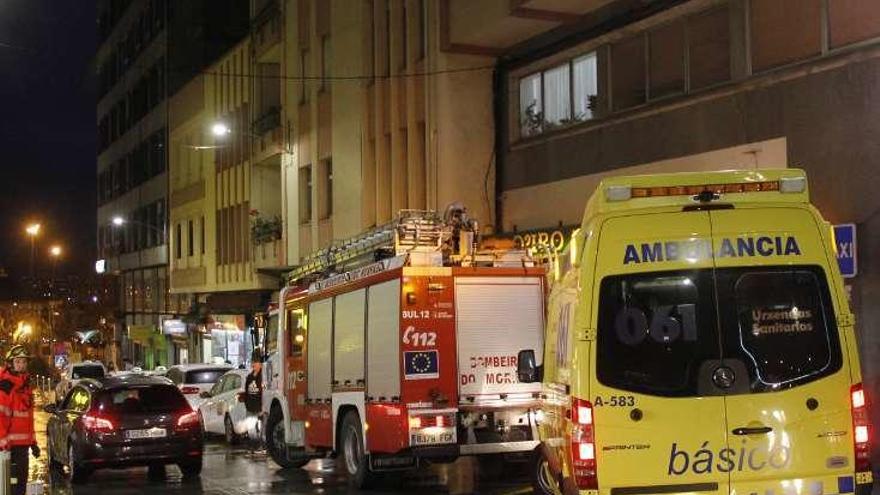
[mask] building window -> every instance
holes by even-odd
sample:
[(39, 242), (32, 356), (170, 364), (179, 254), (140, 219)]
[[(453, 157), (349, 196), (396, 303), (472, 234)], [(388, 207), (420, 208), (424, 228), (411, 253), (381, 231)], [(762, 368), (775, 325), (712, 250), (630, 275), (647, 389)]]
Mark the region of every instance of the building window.
[(519, 89), (521, 137), (529, 137), (554, 128), (592, 119), (596, 110), (598, 90), (598, 73), (596, 52), (591, 52), (564, 64), (539, 73), (532, 74), (520, 79)]
[(649, 99), (655, 99), (684, 92), (684, 79), (685, 63), (684, 52), (685, 48), (684, 23), (677, 21), (650, 32), (648, 36), (649, 44)]
[(543, 104), (541, 78), (541, 73), (536, 73), (520, 79), (520, 111), (521, 135), (524, 137), (532, 136), (540, 133), (543, 128)]
[(319, 189), (320, 200), (319, 215), (319, 219), (327, 219), (331, 217), (333, 212), (333, 182), (332, 160), (328, 159), (322, 162), (321, 167)]
[(689, 75), (689, 86), (691, 90), (699, 89), (727, 81), (731, 78), (730, 65), (730, 39), (729, 16), (727, 7), (725, 7), (692, 16), (687, 19)]
[(426, 0), (419, 0), (418, 5), (418, 23), (419, 29), (418, 34), (419, 38), (418, 43), (418, 47), (417, 60), (423, 60), (427, 52), (427, 47), (428, 39), (426, 29), (426, 18), (427, 14), (426, 7)]
[(409, 42), (407, 25), (408, 21), (408, 13), (406, 5), (406, 1), (401, 2), (400, 21), (400, 41), (398, 44), (398, 66), (400, 70), (404, 70), (407, 66), (408, 58), (408, 50), (407, 50)]
[(180, 223), (176, 223), (175, 240), (175, 255), (176, 259), (182, 259), (182, 248), (181, 244), (182, 240), (182, 227)]
[(205, 223), (205, 218), (203, 215), (200, 220), (200, 251), (203, 256), (206, 252), (205, 242), (206, 238), (205, 232), (206, 228)]
[(880, 2), (860, 0), (833, 0), (828, 2), (828, 9), (830, 40), (830, 48), (836, 48), (857, 42), (880, 36)]
[(571, 87), (570, 64), (565, 64), (543, 72), (543, 79), (544, 109), (544, 124), (547, 129), (551, 129), (555, 127), (569, 123), (571, 119)]
[(597, 57), (595, 51), (572, 61), (574, 87), (573, 91), (574, 119), (579, 121), (592, 119), (596, 110), (598, 94), (598, 78)]
[(190, 257), (194, 256), (194, 224), (192, 220), (189, 220), (188, 223), (187, 248), (188, 256)]
[(751, 0), (750, 7), (751, 55), (753, 71), (756, 72), (811, 57), (821, 53), (821, 25), (822, 13), (821, 0)]
[(307, 103), (308, 99), (307, 74), (308, 54), (308, 50), (302, 50), (300, 54), (300, 74), (301, 86), (300, 103), (303, 104)]
[(321, 54), (322, 58), (321, 63), (321, 91), (327, 90), (329, 82), (328, 79), (331, 73), (330, 70), (331, 58), (332, 52), (331, 54), (330, 35), (324, 35), (321, 39)]
[(646, 99), (645, 36), (637, 36), (628, 40), (612, 45), (611, 52), (612, 81), (611, 85), (612, 95), (612, 102), (614, 110), (621, 110), (629, 108), (645, 103)]
[(312, 217), (312, 187), (311, 166), (307, 165), (300, 168), (299, 175), (299, 193), (300, 199), (299, 203), (300, 217), (300, 223), (305, 224), (310, 222)]

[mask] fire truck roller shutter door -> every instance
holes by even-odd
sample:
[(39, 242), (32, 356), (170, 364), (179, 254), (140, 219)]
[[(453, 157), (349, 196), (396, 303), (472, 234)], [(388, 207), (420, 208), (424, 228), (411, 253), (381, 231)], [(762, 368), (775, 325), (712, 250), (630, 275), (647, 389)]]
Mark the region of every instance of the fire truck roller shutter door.
[(455, 284), (455, 299), (456, 303), (459, 385), (461, 395), (487, 399), (500, 394), (540, 392), (541, 383), (519, 383), (516, 376), (518, 350), (535, 349), (540, 364), (543, 346), (543, 303), (541, 277), (457, 277)]
[(364, 334), (366, 290), (361, 289), (348, 293), (342, 294), (336, 297), (335, 306), (334, 331), (334, 375), (333, 382), (340, 387), (354, 387), (364, 382)]
[(368, 396), (376, 400), (389, 400), (400, 395), (400, 365), (399, 361), (400, 333), (400, 279), (395, 279), (390, 281), (370, 287), (368, 293), (368, 310), (367, 339), (368, 355), (367, 378)]
[(310, 322), (308, 354), (308, 398), (315, 400), (329, 399), (331, 395), (331, 357), (332, 335), (332, 314), (333, 302), (331, 298), (311, 303), (309, 308)]

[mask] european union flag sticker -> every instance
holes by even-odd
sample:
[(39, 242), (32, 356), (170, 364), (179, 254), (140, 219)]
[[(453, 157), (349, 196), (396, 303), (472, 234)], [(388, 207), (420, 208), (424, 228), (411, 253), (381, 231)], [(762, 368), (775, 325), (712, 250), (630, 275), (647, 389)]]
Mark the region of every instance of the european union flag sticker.
[(410, 351), (404, 352), (404, 362), (405, 379), (409, 380), (428, 379), (439, 378), (439, 358), (438, 351), (434, 350), (427, 350), (425, 351)]

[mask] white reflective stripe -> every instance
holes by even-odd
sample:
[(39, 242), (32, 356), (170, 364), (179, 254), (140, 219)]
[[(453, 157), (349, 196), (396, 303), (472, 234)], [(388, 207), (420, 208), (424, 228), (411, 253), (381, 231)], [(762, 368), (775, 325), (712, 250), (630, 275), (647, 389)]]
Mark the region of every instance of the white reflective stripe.
[(5, 438), (10, 442), (20, 440), (27, 440), (32, 439), (36, 436), (32, 433), (28, 434), (16, 433), (12, 433)]
[(11, 407), (10, 409), (9, 407), (2, 405), (0, 405), (0, 414), (11, 415), (12, 413)]
[(24, 418), (30, 418), (31, 416), (31, 411), (27, 410), (23, 411), (13, 411), (12, 414), (13, 417)]

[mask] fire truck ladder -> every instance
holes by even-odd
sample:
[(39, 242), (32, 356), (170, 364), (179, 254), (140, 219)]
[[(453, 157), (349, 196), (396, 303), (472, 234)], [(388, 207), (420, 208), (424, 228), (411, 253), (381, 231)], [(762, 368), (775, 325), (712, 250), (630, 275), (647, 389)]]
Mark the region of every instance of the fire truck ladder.
[(394, 220), (337, 243), (333, 244), (306, 257), (303, 262), (287, 275), (289, 283), (314, 274), (323, 274), (359, 263), (376, 260), (377, 251), (393, 249), (394, 256), (416, 251), (433, 251), (441, 249), (447, 236), (445, 226), (441, 218), (433, 210), (402, 210)]

